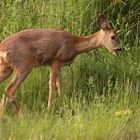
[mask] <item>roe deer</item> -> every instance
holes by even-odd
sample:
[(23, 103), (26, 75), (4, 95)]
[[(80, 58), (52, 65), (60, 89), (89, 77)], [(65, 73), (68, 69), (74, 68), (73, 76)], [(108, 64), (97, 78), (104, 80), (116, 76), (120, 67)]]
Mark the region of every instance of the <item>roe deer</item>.
[(5, 90), (6, 95), (15, 107), (17, 112), (21, 109), (14, 95), (15, 90), (17, 89), (34, 67), (50, 65), (50, 74), (49, 87), (48, 110), (50, 110), (52, 103), (53, 91), (56, 84), (60, 98), (62, 98), (60, 93), (61, 79), (60, 75), (62, 66), (71, 64), (73, 59), (78, 55), (82, 53), (87, 52), (93, 49), (95, 49), (101, 46), (105, 46), (108, 50), (114, 54), (120, 50), (119, 45), (119, 40), (118, 36), (116, 32), (113, 28), (109, 27), (107, 22), (104, 16), (98, 13), (97, 18), (101, 29), (97, 32), (91, 35), (87, 36), (79, 37), (72, 34), (63, 30), (55, 29), (31, 29), (22, 31), (14, 34), (4, 40), (0, 44), (0, 82), (4, 81), (14, 70), (15, 73), (14, 78), (10, 83)]

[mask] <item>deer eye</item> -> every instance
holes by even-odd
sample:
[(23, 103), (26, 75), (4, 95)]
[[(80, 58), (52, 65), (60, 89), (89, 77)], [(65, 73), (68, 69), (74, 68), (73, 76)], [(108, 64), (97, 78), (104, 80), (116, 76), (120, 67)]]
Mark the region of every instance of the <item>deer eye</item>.
[(115, 38), (115, 36), (111, 36), (111, 39), (114, 40)]

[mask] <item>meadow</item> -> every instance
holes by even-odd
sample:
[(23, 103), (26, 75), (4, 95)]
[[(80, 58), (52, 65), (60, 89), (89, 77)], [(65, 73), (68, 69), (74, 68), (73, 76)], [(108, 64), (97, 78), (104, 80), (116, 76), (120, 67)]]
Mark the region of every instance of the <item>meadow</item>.
[(114, 56), (108, 52), (104, 47), (78, 56), (70, 67), (64, 67), (62, 71), (63, 79), (62, 93), (64, 98), (64, 112), (60, 112), (60, 102), (57, 93), (55, 92), (53, 100), (53, 108), (51, 112), (47, 112), (48, 89), (49, 73), (49, 67), (42, 67), (34, 69), (32, 72), (16, 92), (16, 96), (22, 106), (22, 115), (18, 116), (12, 105), (6, 99), (4, 94), (4, 87), (8, 84), (12, 77), (0, 84), (0, 140), (140, 140), (140, 4), (139, 0), (0, 0), (0, 40), (2, 40), (14, 33), (24, 29), (35, 28), (60, 28), (79, 36), (92, 34), (100, 29), (96, 19), (96, 13), (99, 12), (103, 13), (109, 21), (112, 26), (118, 30), (120, 39), (122, 51), (118, 56)]

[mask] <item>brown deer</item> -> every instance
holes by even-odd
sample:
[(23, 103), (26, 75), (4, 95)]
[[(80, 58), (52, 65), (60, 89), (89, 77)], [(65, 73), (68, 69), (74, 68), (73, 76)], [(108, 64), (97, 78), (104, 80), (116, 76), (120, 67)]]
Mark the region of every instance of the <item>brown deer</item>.
[(118, 36), (116, 32), (113, 28), (109, 27), (107, 22), (104, 16), (98, 13), (97, 18), (101, 29), (97, 32), (91, 35), (87, 36), (79, 37), (72, 34), (63, 30), (53, 29), (31, 29), (22, 31), (14, 34), (4, 40), (0, 44), (0, 83), (6, 79), (14, 70), (15, 74), (13, 79), (5, 90), (6, 95), (15, 107), (18, 112), (20, 107), (14, 95), (15, 91), (20, 85), (31, 71), (34, 67), (50, 65), (50, 74), (49, 87), (48, 110), (51, 109), (53, 93), (56, 84), (60, 98), (62, 98), (60, 93), (61, 81), (61, 77), (60, 75), (62, 66), (71, 64), (73, 59), (78, 55), (100, 47), (101, 46), (105, 46), (108, 50), (114, 54), (120, 50), (119, 45), (119, 40)]

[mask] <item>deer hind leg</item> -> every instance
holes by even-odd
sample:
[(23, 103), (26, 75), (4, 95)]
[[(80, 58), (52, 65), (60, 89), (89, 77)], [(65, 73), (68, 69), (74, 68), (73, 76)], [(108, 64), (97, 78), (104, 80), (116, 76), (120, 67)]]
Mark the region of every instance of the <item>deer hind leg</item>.
[(9, 76), (12, 72), (12, 71), (4, 61), (3, 58), (0, 57), (0, 84), (2, 82), (9, 77)]
[(27, 76), (31, 70), (19, 71), (16, 70), (15, 73), (15, 75), (13, 79), (10, 83), (5, 90), (6, 94), (8, 98), (12, 103), (16, 109), (17, 112), (19, 112), (20, 108), (20, 106), (15, 97), (14, 96), (15, 90), (17, 89)]
[(9, 77), (12, 72), (12, 70), (8, 68), (7, 68), (3, 70), (0, 69), (0, 83), (1, 83)]

